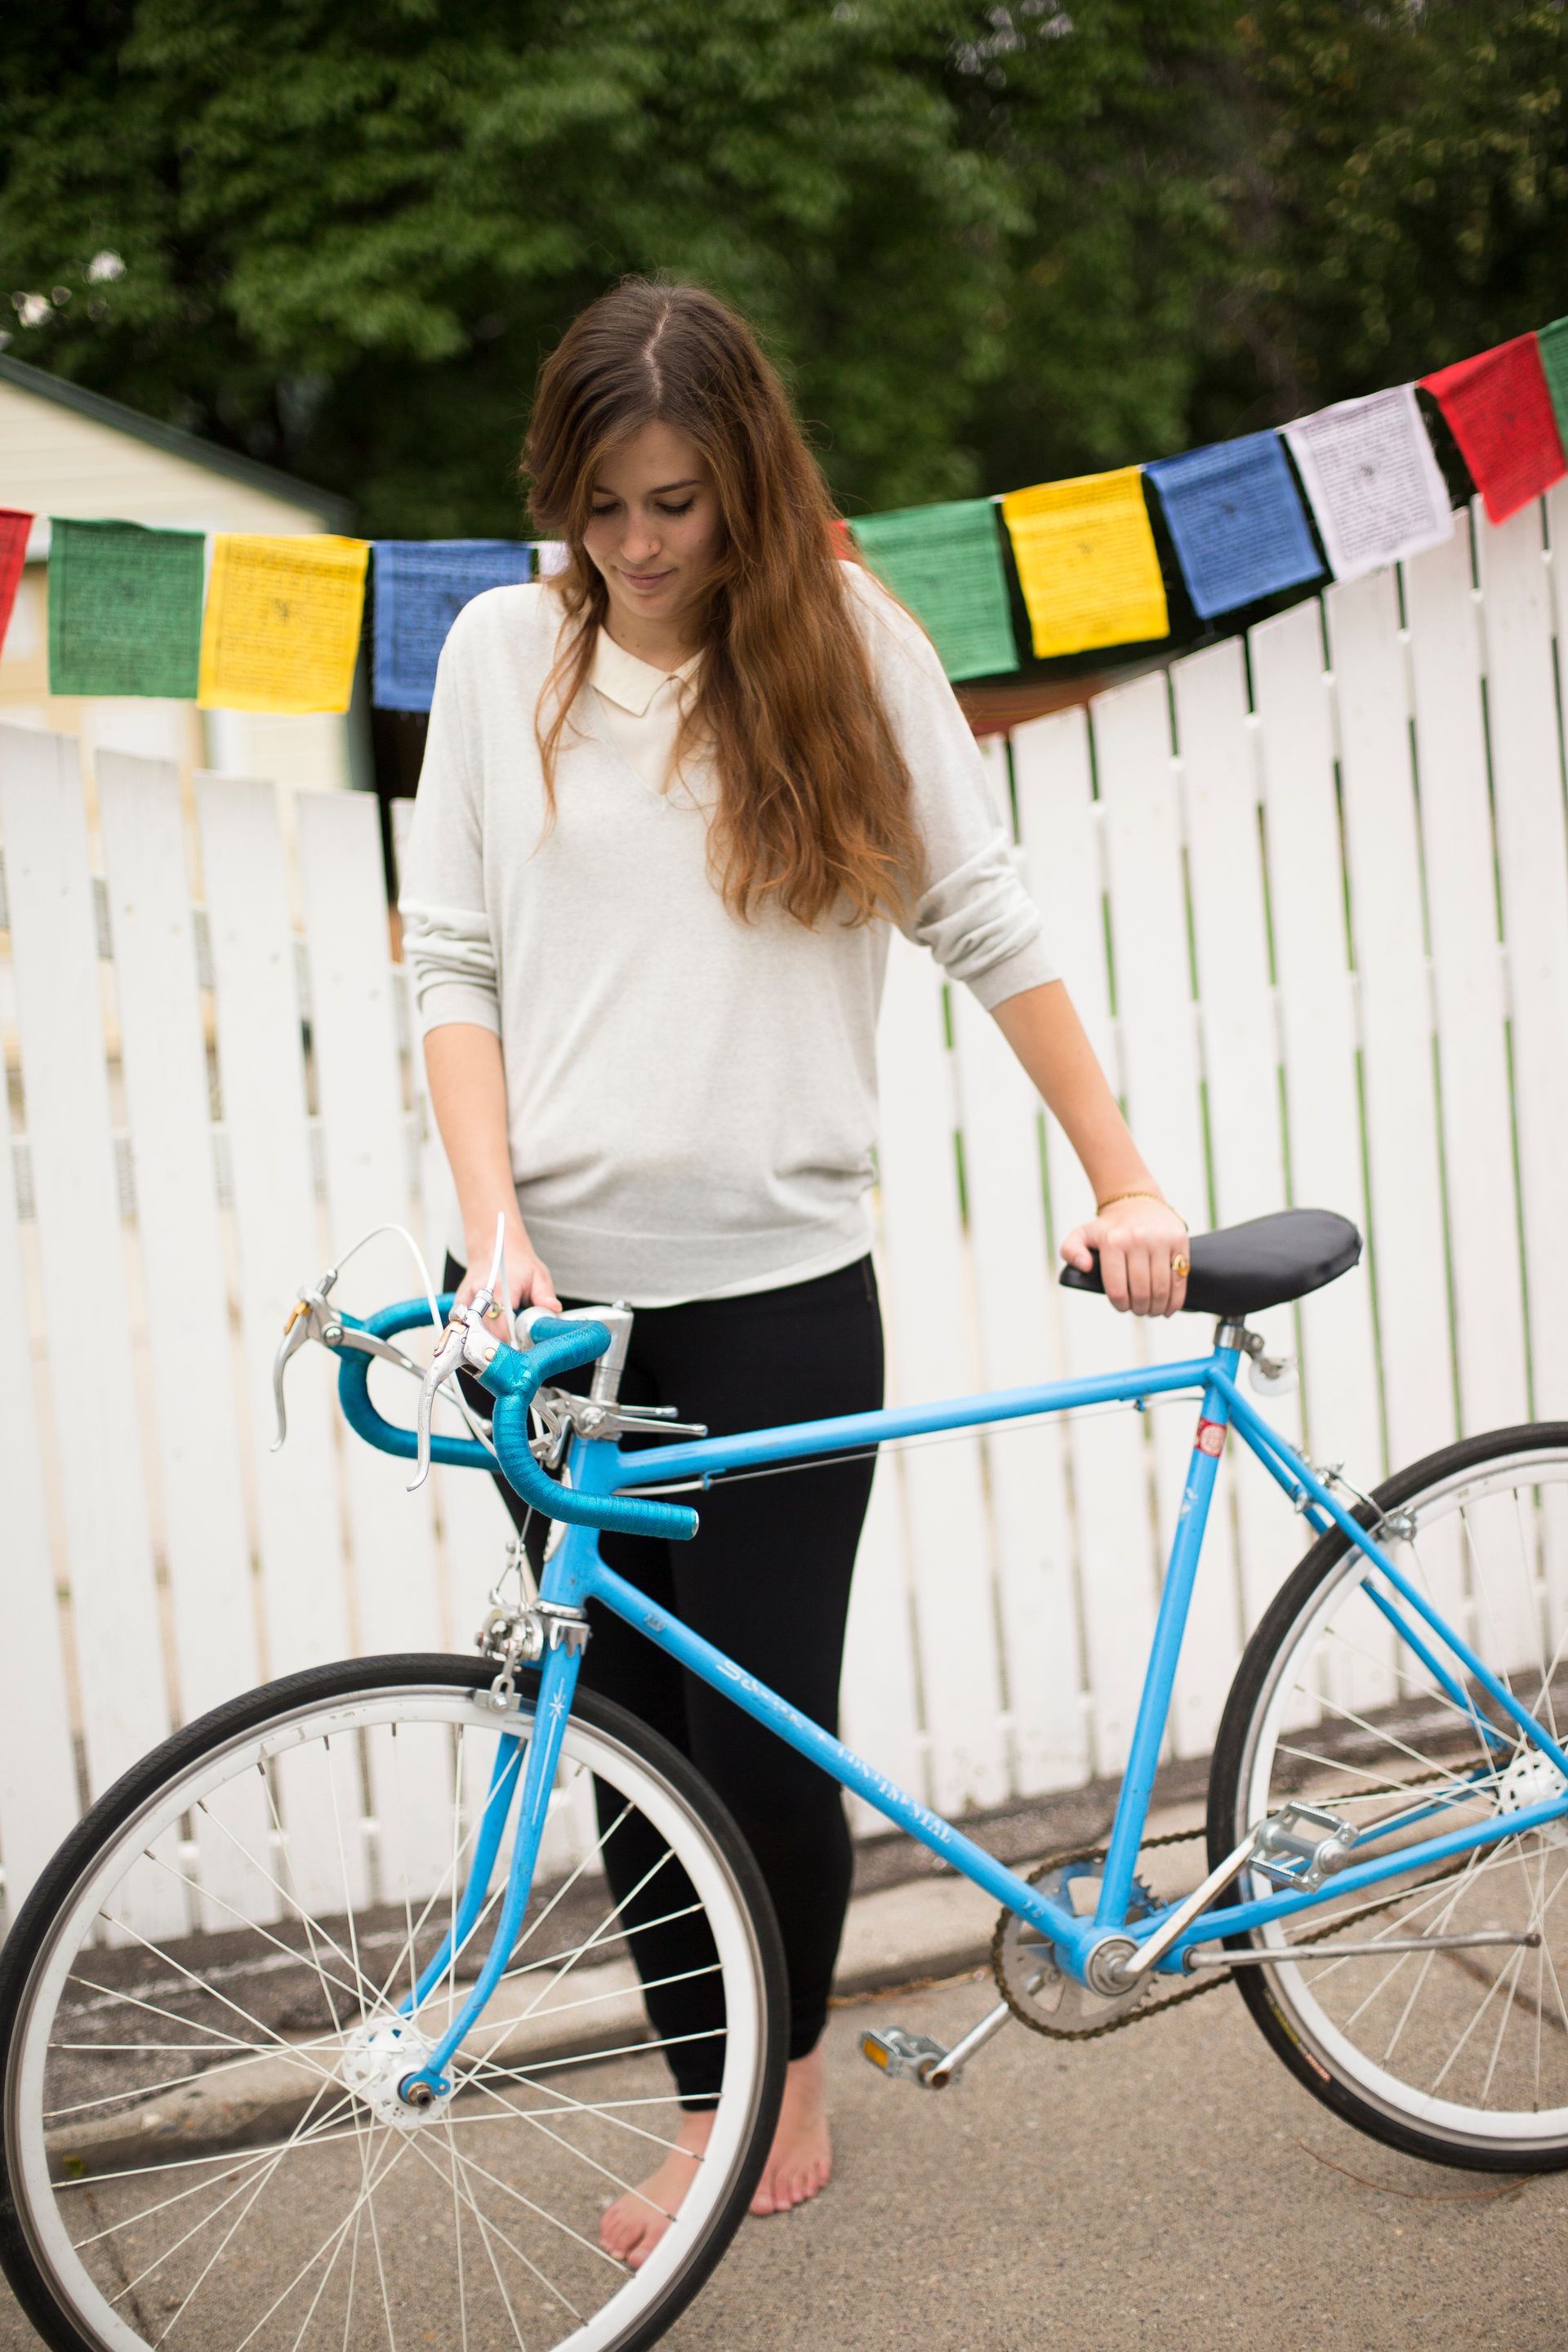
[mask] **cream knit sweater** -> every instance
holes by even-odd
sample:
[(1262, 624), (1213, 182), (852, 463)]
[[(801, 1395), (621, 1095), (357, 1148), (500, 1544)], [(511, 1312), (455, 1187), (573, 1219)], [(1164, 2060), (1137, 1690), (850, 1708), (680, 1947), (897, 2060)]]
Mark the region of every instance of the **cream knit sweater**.
[[(652, 1306), (770, 1288), (834, 1270), (865, 1252), (877, 1120), (875, 1034), (888, 927), (828, 919), (812, 930), (774, 911), (744, 924), (727, 911), (707, 867), (707, 827), (715, 783), (703, 770), (660, 793), (626, 763), (591, 686), (562, 742), (555, 824), (547, 830), (533, 713), (555, 651), (562, 607), (548, 584), (489, 590), (462, 610), (441, 658), (399, 901), (423, 1029), (470, 1022), (501, 1036), (513, 1173), (525, 1224), (560, 1293)], [(928, 640), (858, 564), (842, 567), (883, 702), (910, 770), (931, 880), (906, 929), (987, 1007), (1055, 976), (970, 731)]]

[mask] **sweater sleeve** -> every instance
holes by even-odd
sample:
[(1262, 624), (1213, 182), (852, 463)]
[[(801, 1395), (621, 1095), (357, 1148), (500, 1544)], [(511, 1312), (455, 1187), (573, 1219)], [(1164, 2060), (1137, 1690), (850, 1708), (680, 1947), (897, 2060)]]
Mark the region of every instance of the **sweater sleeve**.
[(913, 781), (917, 818), (927, 856), (926, 887), (900, 927), (912, 940), (930, 949), (949, 979), (965, 983), (988, 1012), (1009, 997), (1059, 976), (1044, 945), (1042, 919), (1017, 870), (1010, 827), (993, 803), (985, 768), (969, 725), (926, 635), (858, 565), (845, 565), (885, 709)]
[(464, 615), (459, 614), (440, 656), (421, 772), (403, 861), (399, 901), (405, 955), (411, 967), (421, 1034), (447, 1024), (467, 1023), (500, 1032), (499, 961), (485, 899), (481, 805), (478, 782), (467, 753), (461, 687), (465, 642)]

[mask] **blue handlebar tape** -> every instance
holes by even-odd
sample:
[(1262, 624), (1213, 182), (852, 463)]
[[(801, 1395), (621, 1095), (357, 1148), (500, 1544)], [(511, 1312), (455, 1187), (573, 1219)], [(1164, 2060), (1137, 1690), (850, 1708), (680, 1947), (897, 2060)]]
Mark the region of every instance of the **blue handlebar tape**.
[[(405, 1460), (417, 1458), (416, 1432), (384, 1419), (369, 1399), (368, 1380), (374, 1358), (357, 1349), (344, 1349), (339, 1357), (338, 1388), (341, 1409), (357, 1435), (378, 1449)], [(343, 1313), (337, 1316), (341, 1323), (386, 1339), (414, 1328), (432, 1329), (428, 1300), (422, 1297), (395, 1304), (363, 1320)], [(431, 1458), (435, 1464), (494, 1471), (494, 1462), (486, 1448), (471, 1438), (457, 1438), (431, 1433)], [(452, 1307), (454, 1294), (446, 1294), (437, 1300), (443, 1324)]]
[(505, 1475), (521, 1496), (547, 1517), (609, 1531), (685, 1541), (697, 1533), (698, 1515), (689, 1508), (646, 1498), (584, 1494), (560, 1485), (540, 1469), (529, 1444), (528, 1406), (540, 1387), (605, 1353), (611, 1337), (603, 1323), (540, 1318), (532, 1327), (532, 1345), (525, 1353), (501, 1342), (490, 1365), (478, 1378), (498, 1401), (491, 1423), (496, 1451)]
[[(566, 1370), (596, 1360), (609, 1345), (610, 1334), (602, 1323), (542, 1317), (533, 1326), (534, 1345), (525, 1352), (502, 1344), (481, 1381), (499, 1401), (491, 1423), (497, 1455), (510, 1484), (544, 1517), (613, 1531), (685, 1540), (696, 1533), (696, 1512), (647, 1498), (592, 1496), (562, 1486), (540, 1469), (529, 1445), (528, 1408), (536, 1391)], [(373, 1357), (351, 1349), (340, 1355), (338, 1381), (341, 1408), (355, 1434), (384, 1452), (406, 1460), (417, 1458), (416, 1433), (385, 1419), (371, 1402), (367, 1386)], [(395, 1304), (363, 1320), (342, 1313), (338, 1320), (386, 1340), (411, 1329), (431, 1328), (428, 1299), (419, 1297)], [(489, 1452), (476, 1441), (431, 1433), (431, 1459), (436, 1464), (494, 1471)], [(437, 1301), (444, 1325), (455, 1296), (444, 1293)]]

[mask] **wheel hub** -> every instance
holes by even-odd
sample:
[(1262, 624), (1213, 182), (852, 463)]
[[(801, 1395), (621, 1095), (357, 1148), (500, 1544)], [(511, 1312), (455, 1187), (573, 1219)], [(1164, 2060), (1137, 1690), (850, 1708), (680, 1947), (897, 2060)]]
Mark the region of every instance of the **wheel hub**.
[[(1568, 1787), (1568, 1780), (1547, 1756), (1536, 1749), (1523, 1747), (1502, 1775), (1497, 1789), (1497, 1811), (1503, 1814), (1518, 1812), (1560, 1797)], [(1562, 1819), (1542, 1824), (1538, 1832), (1545, 1843), (1558, 1846), (1568, 1845), (1568, 1822)]]
[[(346, 2041), (342, 2063), (342, 2080), (380, 2121), (400, 2131), (411, 2132), (430, 2126), (443, 2119), (451, 2105), (451, 2092), (412, 2101), (404, 2095), (401, 2086), (427, 2065), (436, 2046), (408, 2022), (384, 2022), (361, 2026)], [(423, 2094), (428, 2087), (422, 2084), (416, 2087)]]

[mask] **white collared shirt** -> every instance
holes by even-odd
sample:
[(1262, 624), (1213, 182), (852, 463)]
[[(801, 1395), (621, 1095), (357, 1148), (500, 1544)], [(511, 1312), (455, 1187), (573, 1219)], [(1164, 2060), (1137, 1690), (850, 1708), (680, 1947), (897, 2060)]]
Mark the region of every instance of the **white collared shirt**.
[(627, 765), (654, 792), (663, 793), (668, 787), (687, 686), (701, 663), (700, 650), (672, 670), (663, 670), (622, 648), (601, 626), (588, 678), (599, 703), (599, 713), (606, 733)]

